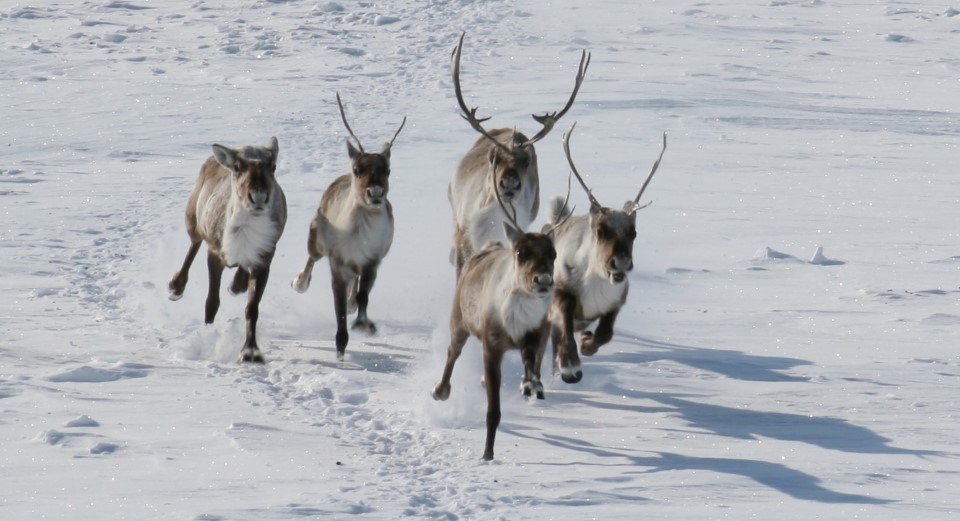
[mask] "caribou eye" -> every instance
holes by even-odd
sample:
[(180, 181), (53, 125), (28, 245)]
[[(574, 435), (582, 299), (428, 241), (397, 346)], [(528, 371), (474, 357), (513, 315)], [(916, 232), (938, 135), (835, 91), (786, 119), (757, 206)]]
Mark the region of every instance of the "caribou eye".
[(635, 229), (631, 229), (628, 235), (630, 240), (634, 240), (637, 236)]

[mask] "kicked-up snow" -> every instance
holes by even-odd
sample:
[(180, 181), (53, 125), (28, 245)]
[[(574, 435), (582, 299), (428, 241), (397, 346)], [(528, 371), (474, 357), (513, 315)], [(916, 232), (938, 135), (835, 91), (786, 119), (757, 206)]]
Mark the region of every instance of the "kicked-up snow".
[[(960, 60), (955, 56), (960, 6), (881, 0), (863, 3), (816, 0), (683, 2), (458, 0), (397, 2), (96, 0), (84, 2), (0, 2), (0, 145), (0, 324), (0, 518), (225, 520), (358, 519), (517, 520), (650, 519), (955, 519), (960, 509), (960, 353), (960, 147)], [(453, 229), (446, 188), (461, 157), (479, 136), (460, 117), (450, 77), (450, 53), (463, 30), (469, 43), (463, 61), (465, 101), (494, 127), (540, 130), (529, 115), (558, 110), (568, 96), (581, 50), (592, 52), (592, 63), (574, 106), (537, 146), (542, 200), (566, 193), (567, 171), (560, 136), (577, 121), (576, 163), (600, 201), (633, 198), (667, 132), (671, 145), (639, 211), (630, 294), (610, 343), (583, 361), (584, 380), (568, 385), (545, 369), (546, 401), (520, 397), (521, 362), (515, 354), (504, 361), (503, 412), (493, 463), (482, 462), (485, 404), (478, 342), (470, 340), (454, 374), (450, 401), (430, 398), (445, 356), (455, 269), (448, 262)], [(244, 298), (226, 294), (215, 324), (204, 326), (205, 262), (195, 262), (183, 299), (171, 303), (165, 287), (187, 252), (182, 210), (211, 144), (253, 145), (279, 138), (278, 180), (288, 197), (289, 216), (260, 309), (258, 335), (265, 365), (236, 364), (244, 336)], [(329, 271), (319, 266), (311, 290), (299, 295), (288, 286), (303, 260), (307, 230), (325, 186), (350, 168), (335, 93), (347, 100), (352, 126), (369, 139), (387, 139), (403, 115), (408, 123), (392, 150), (390, 195), (397, 232), (369, 301), (377, 335), (354, 334), (344, 362), (336, 362)], [(587, 197), (575, 185), (570, 203), (586, 213)]]

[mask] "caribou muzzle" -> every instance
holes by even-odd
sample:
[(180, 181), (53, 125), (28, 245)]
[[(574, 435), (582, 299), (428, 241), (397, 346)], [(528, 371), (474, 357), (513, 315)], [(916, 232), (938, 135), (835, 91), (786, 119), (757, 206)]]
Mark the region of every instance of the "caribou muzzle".
[(633, 264), (631, 256), (619, 255), (611, 258), (608, 264), (608, 275), (612, 283), (616, 284), (621, 283), (626, 279), (627, 273), (633, 269)]
[(249, 205), (248, 207), (251, 213), (255, 215), (260, 215), (268, 209), (269, 205), (269, 193), (262, 191), (251, 191), (248, 195)]
[(512, 176), (504, 176), (499, 183), (501, 199), (505, 202), (511, 202), (521, 189), (521, 182), (519, 176), (514, 175)]
[(371, 186), (366, 189), (366, 201), (368, 206), (375, 208), (380, 208), (384, 204), (386, 192), (382, 186)]
[(544, 296), (549, 295), (553, 292), (554, 283), (552, 275), (547, 273), (544, 273), (533, 276), (533, 292), (538, 295), (542, 295)]

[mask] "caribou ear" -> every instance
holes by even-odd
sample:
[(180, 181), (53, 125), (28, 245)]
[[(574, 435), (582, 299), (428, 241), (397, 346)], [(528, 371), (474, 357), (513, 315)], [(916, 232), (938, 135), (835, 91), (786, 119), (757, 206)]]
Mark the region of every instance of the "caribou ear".
[(236, 151), (218, 144), (213, 144), (212, 148), (215, 159), (223, 166), (231, 170), (235, 170), (237, 166), (238, 158)]
[(389, 163), (391, 152), (392, 145), (390, 142), (386, 142), (383, 147), (380, 153), (380, 155), (384, 157), (388, 162)]
[(516, 244), (520, 239), (523, 235), (523, 232), (515, 227), (509, 222), (504, 222), (503, 224), (505, 232), (511, 244)]
[(278, 158), (279, 146), (277, 137), (273, 136), (271, 139), (270, 144), (268, 148), (274, 156), (274, 161)]
[(497, 147), (493, 147), (489, 150), (488, 155), (488, 162), (492, 164), (492, 165), (496, 163), (497, 157)]
[(350, 156), (351, 161), (355, 161), (359, 158), (362, 153), (359, 149), (354, 146), (350, 139), (346, 141), (349, 158)]

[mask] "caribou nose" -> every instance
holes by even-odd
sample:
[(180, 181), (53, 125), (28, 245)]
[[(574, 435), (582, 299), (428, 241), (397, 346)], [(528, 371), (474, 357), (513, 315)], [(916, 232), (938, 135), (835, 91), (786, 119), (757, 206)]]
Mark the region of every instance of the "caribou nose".
[(507, 191), (514, 191), (520, 188), (520, 182), (519, 178), (512, 176), (508, 177), (501, 178), (500, 185), (501, 189)]
[(368, 187), (366, 191), (368, 200), (372, 203), (379, 204), (384, 196), (384, 191), (383, 187), (377, 186), (371, 186), (373, 187)]
[(548, 274), (540, 274), (534, 277), (534, 281), (538, 288), (538, 291), (543, 292), (549, 291), (549, 290), (553, 285), (553, 280), (552, 275)]
[(623, 256), (617, 256), (612, 258), (611, 258), (608, 264), (609, 266), (609, 270), (613, 272), (627, 272), (633, 270), (633, 263), (631, 258)]
[(254, 192), (249, 192), (248, 199), (250, 200), (251, 204), (258, 208), (264, 205), (268, 202), (268, 194), (261, 192), (258, 191)]

